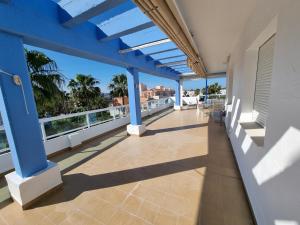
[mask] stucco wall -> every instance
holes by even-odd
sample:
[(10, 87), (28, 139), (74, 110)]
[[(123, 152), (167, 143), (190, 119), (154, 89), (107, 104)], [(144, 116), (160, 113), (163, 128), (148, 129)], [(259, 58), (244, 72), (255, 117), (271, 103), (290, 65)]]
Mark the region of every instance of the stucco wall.
[[(227, 129), (250, 200), (258, 224), (295, 225), (300, 225), (300, 181), (299, 177), (300, 171), (300, 46), (300, 0), (259, 0), (257, 5), (238, 41), (229, 63), (233, 78), (232, 89), (232, 105), (228, 107), (229, 111), (226, 121)], [(239, 122), (250, 121), (254, 119), (252, 115), (256, 71), (257, 53), (258, 47), (276, 32), (274, 59), (270, 100), (269, 105), (269, 114), (266, 127), (266, 134), (263, 147), (258, 147), (241, 127)]]

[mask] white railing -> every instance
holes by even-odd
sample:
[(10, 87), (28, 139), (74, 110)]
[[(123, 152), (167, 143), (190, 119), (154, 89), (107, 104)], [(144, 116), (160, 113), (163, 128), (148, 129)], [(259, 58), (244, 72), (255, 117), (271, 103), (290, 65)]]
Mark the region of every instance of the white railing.
[[(126, 117), (129, 117), (130, 110), (128, 105), (123, 106), (118, 106), (95, 110), (76, 113), (69, 114), (65, 115), (61, 115), (53, 117), (39, 119), (39, 121), (41, 128), (43, 140), (45, 141), (61, 136), (99, 125)], [(162, 105), (167, 107), (173, 105), (174, 102), (169, 98), (162, 98), (164, 99), (152, 100), (141, 104), (141, 109), (142, 115), (148, 115), (152, 112), (156, 112)], [(8, 151), (8, 146), (5, 134), (4, 127), (0, 124), (0, 142), (3, 146), (0, 146), (0, 153)]]
[(107, 108), (82, 112), (65, 115), (62, 115), (54, 117), (44, 118), (39, 120), (41, 127), (43, 138), (43, 140), (47, 140), (55, 137), (70, 133), (104, 123), (117, 119), (128, 116), (129, 112), (128, 104), (124, 106), (111, 107)]

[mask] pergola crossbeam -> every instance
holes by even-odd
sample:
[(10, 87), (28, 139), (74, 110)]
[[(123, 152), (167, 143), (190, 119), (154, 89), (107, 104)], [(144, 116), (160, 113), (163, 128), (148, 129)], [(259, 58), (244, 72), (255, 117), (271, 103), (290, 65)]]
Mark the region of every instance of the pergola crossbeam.
[(157, 65), (157, 67), (167, 67), (177, 65), (185, 65), (186, 64), (186, 60), (180, 60), (182, 61), (178, 61), (167, 63)]
[(134, 51), (141, 49), (150, 47), (166, 43), (170, 42), (172, 41), (168, 38), (164, 38), (166, 39), (163, 39), (156, 41), (151, 42), (136, 46), (120, 50), (119, 53), (123, 54), (126, 53)]
[(132, 28), (126, 30), (112, 35), (110, 36), (105, 37), (100, 40), (102, 41), (107, 41), (115, 39), (128, 35), (144, 30), (151, 27), (155, 26), (156, 25), (152, 22), (148, 22), (143, 24), (142, 24)]
[(185, 64), (180, 64), (182, 65), (174, 65), (169, 67), (176, 69), (175, 68), (183, 67), (181, 68), (187, 68), (189, 67)]
[(146, 54), (145, 55), (147, 56), (151, 56), (163, 53), (167, 52), (172, 51), (178, 50), (178, 48), (170, 48), (172, 49), (161, 50), (163, 51), (154, 52)]
[(125, 13), (132, 9), (136, 8), (136, 5), (130, 1), (128, 1), (124, 3), (123, 4), (106, 11), (102, 13), (94, 18), (95, 20), (95, 24), (100, 25), (105, 21), (109, 20), (110, 19), (114, 20), (121, 16)]
[(70, 16), (69, 17), (65, 16), (62, 20), (62, 24), (67, 27), (73, 27), (87, 21), (92, 18), (108, 10), (118, 6), (119, 5), (126, 2), (128, 0), (92, 0), (86, 1), (82, 5), (82, 1), (74, 0), (63, 0), (59, 3), (62, 8), (66, 10), (66, 12), (70, 14)]
[[(58, 5), (54, 1), (46, 0), (42, 1), (38, 0), (31, 0), (29, 5), (27, 1), (19, 0), (14, 0), (14, 5), (0, 4), (0, 28), (1, 32), (8, 33), (22, 38), (24, 43), (38, 47), (60, 52), (66, 54), (101, 62), (123, 67), (128, 68), (135, 68), (140, 71), (146, 73), (175, 80), (179, 78), (179, 73), (171, 70), (170, 68), (157, 68), (155, 62), (146, 60), (146, 56), (137, 57), (135, 54), (119, 54), (120, 46), (127, 47), (120, 39), (114, 40), (107, 42), (99, 42), (99, 33), (103, 35), (101, 29), (94, 24), (86, 22), (74, 29), (67, 29), (63, 27), (57, 18), (58, 12)], [(65, 13), (61, 8), (59, 14)], [(36, 9), (40, 9), (38, 12)]]
[(156, 59), (156, 61), (164, 60), (176, 58), (183, 57), (187, 55), (182, 54), (184, 55), (179, 55), (167, 57)]

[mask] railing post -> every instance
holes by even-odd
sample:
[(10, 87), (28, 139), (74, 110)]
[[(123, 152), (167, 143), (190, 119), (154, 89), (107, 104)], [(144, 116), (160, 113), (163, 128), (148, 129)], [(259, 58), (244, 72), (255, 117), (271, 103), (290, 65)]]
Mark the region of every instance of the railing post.
[(181, 110), (181, 97), (182, 99), (181, 90), (181, 84), (180, 80), (176, 80), (175, 96), (175, 102), (174, 109), (177, 110)]
[(89, 113), (86, 114), (86, 119), (87, 127), (90, 128), (90, 122)]
[(115, 107), (112, 107), (112, 112), (113, 120), (117, 119), (116, 118), (115, 111)]
[(45, 129), (44, 122), (40, 122), (41, 129), (43, 141), (46, 141), (47, 139), (47, 137)]

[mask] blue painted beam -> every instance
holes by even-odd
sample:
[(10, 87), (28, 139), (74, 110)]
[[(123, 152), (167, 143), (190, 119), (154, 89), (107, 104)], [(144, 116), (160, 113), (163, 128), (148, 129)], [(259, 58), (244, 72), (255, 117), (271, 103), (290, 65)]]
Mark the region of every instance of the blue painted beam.
[(172, 41), (168, 38), (164, 38), (166, 39), (163, 39), (155, 41), (150, 42), (135, 46), (126, 48), (124, 49), (119, 50), (119, 53), (123, 54), (126, 53), (134, 51), (141, 49), (150, 47), (163, 44), (170, 42)]
[(144, 55), (151, 56), (163, 53), (167, 52), (172, 51), (178, 50), (178, 48), (170, 48), (172, 49), (168, 49), (160, 51), (149, 53)]
[(177, 65), (169, 66), (174, 69), (183, 68), (189, 68), (186, 64), (184, 65)]
[(180, 72), (187, 71), (191, 71), (186, 69), (187, 68), (177, 68), (175, 70)]
[(170, 59), (181, 57), (187, 56), (185, 55), (176, 55), (178, 56), (173, 56), (167, 57), (156, 59), (156, 61), (158, 61)]
[[(29, 74), (28, 74), (23, 44), (21, 38), (0, 32), (0, 68), (3, 72), (0, 72), (0, 108), (4, 126), (10, 149), (14, 166), (17, 174), (21, 177), (28, 177), (41, 170), (47, 167), (48, 165), (42, 138), (39, 122)], [(18, 75), (21, 81), (21, 85), (16, 85), (13, 80), (12, 75)]]
[(97, 16), (90, 20), (94, 23), (98, 25), (100, 25), (104, 22), (110, 19), (115, 19), (115, 17), (119, 16), (124, 13), (134, 8), (136, 8), (136, 5), (130, 1), (128, 1), (116, 7), (106, 11)]
[(56, 51), (67, 54), (92, 60), (102, 62), (127, 68), (134, 67), (142, 72), (171, 79), (179, 79), (179, 73), (166, 68), (156, 68), (154, 61), (147, 61), (145, 56), (137, 57), (134, 52), (126, 54), (119, 54), (120, 47), (124, 48), (127, 46), (119, 39), (107, 42), (99, 42), (98, 37), (103, 36), (103, 32), (94, 24), (87, 22), (73, 29), (67, 29), (61, 25), (57, 17), (59, 15), (63, 16), (65, 12), (62, 9), (58, 11), (58, 4), (50, 0), (31, 0), (29, 5), (27, 1), (21, 0), (14, 0), (14, 5), (0, 4), (0, 30), (6, 32), (20, 36), (23, 38), (24, 43), (31, 45)]
[(180, 80), (176, 80), (175, 95), (175, 104), (176, 106), (180, 106), (181, 104), (180, 105), (181, 99), (181, 95), (180, 91), (181, 93), (180, 88), (181, 90), (180, 84)]
[(12, 0), (0, 0), (0, 3), (8, 3)]
[(114, 34), (110, 36), (105, 37), (99, 40), (102, 41), (107, 41), (115, 39), (128, 35), (144, 30), (154, 26), (156, 25), (152, 22), (148, 22), (137, 26), (121, 32)]
[(187, 61), (185, 60), (179, 60), (181, 61), (177, 61), (165, 63), (157, 65), (157, 67), (165, 67), (179, 65), (186, 65), (187, 63)]
[(70, 17), (64, 17), (62, 21), (61, 21), (64, 26), (69, 27), (73, 27), (77, 25), (81, 24), (98, 15), (112, 8), (114, 8), (121, 4), (126, 2), (128, 0), (90, 0), (86, 1), (72, 0), (63, 0), (59, 2), (59, 5), (63, 8), (69, 13)]
[(142, 125), (141, 113), (140, 102), (139, 83), (139, 75), (137, 70), (133, 68), (129, 68), (128, 70), (127, 68), (127, 72), (128, 92), (129, 97), (130, 117), (130, 121), (131, 125)]

